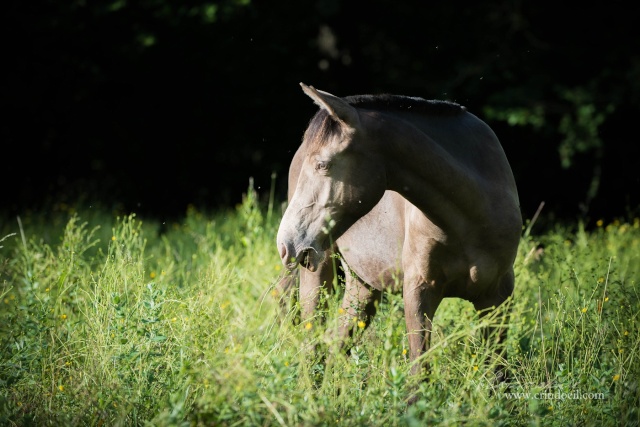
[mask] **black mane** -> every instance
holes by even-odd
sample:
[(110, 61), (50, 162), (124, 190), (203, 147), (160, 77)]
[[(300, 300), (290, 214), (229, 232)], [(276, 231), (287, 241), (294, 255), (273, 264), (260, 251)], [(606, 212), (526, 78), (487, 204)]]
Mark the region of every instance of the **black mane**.
[[(357, 108), (380, 110), (411, 111), (435, 115), (455, 115), (467, 111), (465, 107), (459, 104), (453, 102), (441, 100), (426, 100), (422, 98), (397, 95), (383, 94), (378, 95), (361, 95), (347, 96), (342, 99)], [(310, 121), (305, 134), (305, 140), (312, 141), (316, 141), (321, 144), (327, 141), (329, 137), (342, 131), (342, 127), (328, 114), (327, 110), (320, 108)]]
[(403, 111), (410, 110), (431, 114), (454, 114), (461, 113), (467, 109), (463, 106), (454, 102), (442, 100), (427, 100), (422, 98), (388, 94), (382, 94), (378, 95), (361, 95), (347, 96), (343, 98), (347, 102), (355, 107), (360, 108), (382, 109), (389, 110), (399, 110)]

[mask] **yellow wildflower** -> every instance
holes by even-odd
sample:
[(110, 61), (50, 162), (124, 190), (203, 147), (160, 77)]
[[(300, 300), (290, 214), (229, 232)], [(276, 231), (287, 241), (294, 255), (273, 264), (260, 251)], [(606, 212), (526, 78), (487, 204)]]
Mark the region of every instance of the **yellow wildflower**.
[(64, 391), (64, 387), (63, 385), (59, 385), (58, 387), (59, 391), (63, 392)]
[(581, 309), (582, 313), (586, 313), (587, 311), (587, 307), (585, 307)]
[(66, 314), (63, 314), (59, 317), (63, 320), (66, 320), (67, 319), (67, 315)]
[(150, 274), (150, 278), (153, 279), (156, 277), (156, 272), (154, 271), (153, 270)]
[(618, 381), (620, 377), (620, 376), (621, 375), (617, 374), (613, 376), (613, 381)]
[(307, 322), (305, 325), (305, 329), (310, 330), (312, 327), (313, 326), (311, 322)]
[(478, 371), (478, 366), (476, 365), (473, 366), (473, 371), (476, 372), (474, 371)]
[(116, 237), (114, 236), (112, 236), (111, 240), (114, 241), (116, 240)]
[(602, 219), (598, 219), (596, 223), (597, 227), (602, 227), (604, 223)]
[(365, 328), (366, 324), (365, 322), (361, 320), (361, 321), (358, 322), (358, 327), (362, 329)]

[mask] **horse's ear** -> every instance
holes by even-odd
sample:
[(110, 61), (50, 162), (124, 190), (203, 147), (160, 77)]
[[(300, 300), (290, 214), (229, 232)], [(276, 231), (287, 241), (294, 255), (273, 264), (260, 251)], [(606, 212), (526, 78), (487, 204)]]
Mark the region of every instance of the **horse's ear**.
[(324, 91), (317, 90), (312, 86), (308, 86), (303, 83), (299, 83), (305, 94), (309, 96), (318, 106), (326, 110), (333, 117), (337, 120), (353, 128), (357, 127), (359, 123), (359, 118), (357, 110), (351, 105), (342, 99)]

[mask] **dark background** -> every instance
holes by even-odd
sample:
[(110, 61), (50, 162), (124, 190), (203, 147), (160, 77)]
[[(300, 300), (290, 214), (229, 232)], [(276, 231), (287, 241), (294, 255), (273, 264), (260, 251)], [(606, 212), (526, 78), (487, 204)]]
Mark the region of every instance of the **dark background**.
[(78, 1), (8, 2), (2, 32), (1, 137), (3, 186), (0, 211), (11, 216), (29, 210), (45, 211), (57, 203), (93, 203), (166, 219), (183, 215), (188, 204), (211, 210), (238, 204), (252, 176), (259, 194), (267, 198), (275, 171), (277, 198), (284, 200), (288, 164), (316, 107), (298, 86), (299, 81), (340, 96), (382, 92), (457, 101), (490, 124), (500, 138), (517, 177), (524, 218), (531, 218), (542, 200), (546, 217), (558, 220), (627, 218), (638, 214), (640, 175), (637, 125), (640, 102), (640, 39), (638, 6), (615, 1), (569, 6), (556, 1), (521, 2), (513, 1), (456, 2), (359, 0), (283, 1), (216, 1), (120, 0), (100, 2)]

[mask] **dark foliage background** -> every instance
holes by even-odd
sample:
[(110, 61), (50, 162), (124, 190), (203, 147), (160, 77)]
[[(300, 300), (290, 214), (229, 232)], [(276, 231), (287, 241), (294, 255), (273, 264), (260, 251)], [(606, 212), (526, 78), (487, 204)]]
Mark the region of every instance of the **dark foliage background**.
[(543, 200), (546, 214), (558, 219), (594, 219), (636, 215), (640, 204), (637, 125), (640, 102), (640, 34), (637, 30), (639, 6), (615, 1), (574, 6), (549, 1), (529, 2), (513, 1), (455, 2), (359, 0), (275, 1), (230, 0), (48, 1), (7, 3), (3, 39), (2, 122), (0, 130), (4, 184), (0, 201), (3, 212), (13, 215), (27, 209), (48, 209), (55, 203), (82, 200), (164, 218), (183, 214), (189, 203), (207, 210), (238, 203), (252, 176), (259, 193), (268, 196), (272, 173), (277, 173), (277, 197), (284, 198), (288, 164), (316, 107), (298, 88), (301, 81), (340, 96), (384, 92), (458, 101), (490, 124), (499, 135), (517, 177), (524, 217), (530, 218)]

